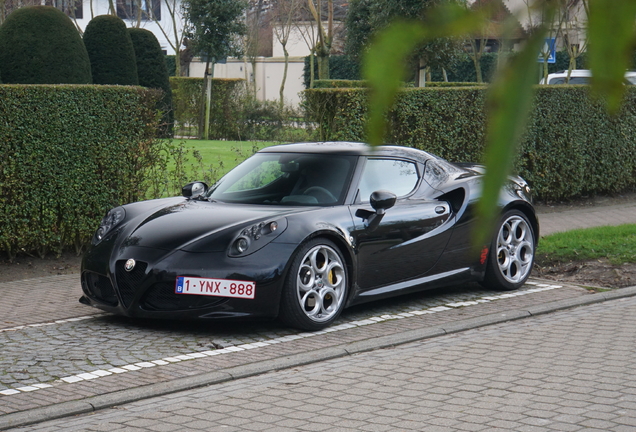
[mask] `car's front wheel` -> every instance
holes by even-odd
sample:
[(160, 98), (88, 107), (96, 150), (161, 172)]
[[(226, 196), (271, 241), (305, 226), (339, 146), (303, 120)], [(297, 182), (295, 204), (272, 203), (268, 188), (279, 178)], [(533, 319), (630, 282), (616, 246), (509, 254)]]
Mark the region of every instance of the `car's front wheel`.
[(287, 325), (301, 329), (313, 331), (322, 329), (330, 325), (340, 314), (344, 307), (347, 290), (347, 268), (342, 255), (335, 244), (327, 239), (318, 238), (310, 241), (301, 248), (293, 259), (283, 290), (279, 318)]
[(486, 287), (499, 290), (514, 290), (522, 286), (528, 278), (533, 266), (536, 244), (532, 226), (526, 215), (517, 210), (510, 210), (503, 215), (497, 228), (496, 235), (493, 240), (487, 262), (485, 279), (483, 283)]

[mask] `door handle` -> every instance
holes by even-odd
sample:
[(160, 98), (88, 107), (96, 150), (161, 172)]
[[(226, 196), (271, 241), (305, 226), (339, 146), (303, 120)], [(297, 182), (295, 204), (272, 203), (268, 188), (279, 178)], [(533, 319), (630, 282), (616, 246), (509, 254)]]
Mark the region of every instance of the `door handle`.
[(436, 206), (435, 208), (435, 212), (438, 214), (442, 214), (446, 212), (446, 207), (442, 206)]

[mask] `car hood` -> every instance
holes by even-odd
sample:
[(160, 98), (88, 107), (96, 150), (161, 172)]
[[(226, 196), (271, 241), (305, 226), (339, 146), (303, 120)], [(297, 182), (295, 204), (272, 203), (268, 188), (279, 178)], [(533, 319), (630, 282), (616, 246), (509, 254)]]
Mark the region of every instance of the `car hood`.
[[(226, 231), (233, 227), (237, 228), (230, 233), (232, 236), (245, 226), (261, 220), (275, 219), (293, 211), (294, 209), (271, 206), (262, 206), (238, 204), (214, 203), (190, 200), (152, 210), (135, 218), (136, 225), (130, 232), (125, 241), (126, 245), (130, 245), (169, 250), (183, 248), (202, 238)], [(225, 250), (228, 246), (227, 242), (220, 242), (214, 250)]]

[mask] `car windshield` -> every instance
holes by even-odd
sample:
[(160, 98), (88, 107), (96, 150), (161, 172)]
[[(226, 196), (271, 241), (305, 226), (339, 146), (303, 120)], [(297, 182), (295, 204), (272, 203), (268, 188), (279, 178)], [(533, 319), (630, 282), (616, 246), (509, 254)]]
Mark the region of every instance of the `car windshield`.
[(343, 203), (357, 156), (296, 153), (257, 153), (232, 170), (214, 185), (206, 194), (206, 198), (217, 201), (239, 203), (271, 205), (297, 205), (326, 206)]

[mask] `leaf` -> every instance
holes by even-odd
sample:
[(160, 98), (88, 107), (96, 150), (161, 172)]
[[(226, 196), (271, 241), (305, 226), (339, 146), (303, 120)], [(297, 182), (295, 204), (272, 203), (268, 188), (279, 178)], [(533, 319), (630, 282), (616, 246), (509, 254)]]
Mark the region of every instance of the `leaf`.
[(619, 108), (625, 88), (623, 84), (625, 71), (629, 68), (634, 46), (635, 36), (634, 24), (636, 17), (636, 0), (590, 0), (589, 6), (588, 31), (588, 37), (590, 41), (588, 52), (589, 63), (593, 73), (591, 80), (593, 92), (598, 96), (605, 96), (607, 100), (607, 106), (610, 113), (615, 113)]
[(480, 249), (484, 244), (488, 244), (498, 210), (497, 205), (500, 192), (510, 170), (517, 143), (523, 131), (532, 100), (533, 86), (536, 82), (537, 55), (544, 41), (544, 31), (538, 31), (532, 35), (523, 48), (510, 59), (499, 72), (495, 81), (491, 86), (487, 105), (489, 121), (486, 142), (485, 158), (486, 172), (483, 179), (482, 195), (477, 205), (477, 224), (473, 234), (474, 249)]
[(484, 13), (477, 13), (469, 11), (456, 5), (446, 5), (430, 10), (426, 22), (410, 21), (396, 21), (378, 35), (363, 59), (363, 74), (370, 85), (369, 112), (367, 127), (368, 141), (372, 146), (382, 145), (386, 131), (386, 124), (384, 116), (393, 103), (398, 90), (405, 75), (405, 59), (420, 44), (431, 39), (468, 34), (481, 26), (484, 21)]
[(405, 66), (404, 61), (407, 56), (418, 44), (424, 40), (427, 34), (421, 23), (411, 22), (394, 23), (385, 31), (381, 33), (365, 57), (363, 65), (363, 72), (370, 85), (371, 90), (369, 100), (369, 112), (367, 128), (369, 143), (373, 146), (382, 145), (386, 131), (385, 113), (392, 104), (405, 74)]

